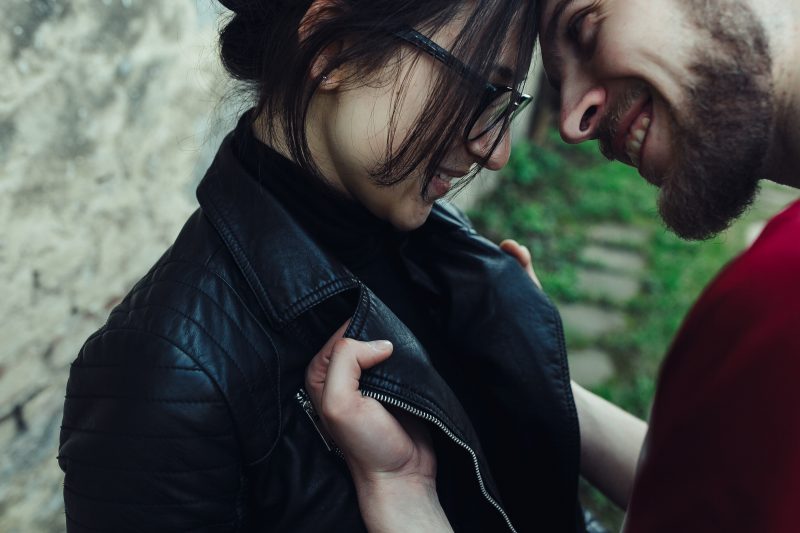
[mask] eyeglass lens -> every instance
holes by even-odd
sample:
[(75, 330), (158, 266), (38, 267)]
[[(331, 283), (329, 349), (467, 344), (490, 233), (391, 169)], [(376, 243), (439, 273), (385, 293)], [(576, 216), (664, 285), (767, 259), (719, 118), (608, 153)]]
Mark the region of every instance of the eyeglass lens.
[(473, 141), (483, 137), (491, 132), (495, 135), (497, 135), (506, 128), (503, 127), (508, 124), (519, 112), (526, 104), (528, 100), (519, 101), (517, 97), (512, 91), (507, 92), (503, 92), (488, 105), (477, 118), (468, 133), (468, 140)]

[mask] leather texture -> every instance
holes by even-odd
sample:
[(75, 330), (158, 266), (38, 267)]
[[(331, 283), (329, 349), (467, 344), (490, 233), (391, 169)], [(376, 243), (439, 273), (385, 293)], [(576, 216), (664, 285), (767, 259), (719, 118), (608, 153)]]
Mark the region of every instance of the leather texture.
[(245, 172), (232, 153), (228, 137), (198, 189), (199, 208), (164, 255), (110, 315), (106, 324), (86, 341), (69, 374), (58, 461), (65, 474), (64, 492), (68, 532), (267, 532), (364, 531), (354, 490), (345, 463), (328, 449), (298, 397), (306, 365), (326, 339), (349, 317), (352, 321), (346, 335), (360, 340), (389, 339), (395, 344), (393, 357), (364, 375), (361, 388), (430, 421), (439, 460), (438, 485), (441, 501), (456, 531), (584, 531), (577, 495), (579, 436), (558, 312), (513, 260), (474, 231), (464, 216), (452, 207), (437, 204), (424, 227), (410, 234), (403, 259), (416, 281), (442, 294), (448, 320), (442, 332), (452, 349), (446, 360), (432, 362), (421, 343), (370, 290), (312, 241), (277, 202)]

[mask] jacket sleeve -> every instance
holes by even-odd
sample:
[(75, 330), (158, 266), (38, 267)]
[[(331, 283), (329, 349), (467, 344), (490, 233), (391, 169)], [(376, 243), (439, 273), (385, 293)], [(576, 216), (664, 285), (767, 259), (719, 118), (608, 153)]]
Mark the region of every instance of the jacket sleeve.
[(216, 533), (238, 531), (241, 523), (242, 467), (241, 452), (228, 403), (218, 384), (198, 362), (197, 351), (202, 346), (214, 346), (201, 333), (184, 326), (174, 328), (182, 335), (144, 328), (106, 327), (89, 339), (70, 370), (60, 442), (59, 463), (65, 473), (64, 490), (67, 530), (71, 533), (96, 532), (166, 532), (170, 531)]

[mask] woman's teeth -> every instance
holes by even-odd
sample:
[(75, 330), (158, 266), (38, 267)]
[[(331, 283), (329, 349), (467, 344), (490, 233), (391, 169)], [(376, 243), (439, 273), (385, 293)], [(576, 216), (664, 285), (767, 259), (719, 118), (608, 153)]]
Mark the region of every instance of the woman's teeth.
[(639, 167), (641, 156), (641, 149), (651, 123), (651, 117), (645, 116), (634, 123), (627, 137), (625, 147), (626, 153), (633, 164), (637, 167)]

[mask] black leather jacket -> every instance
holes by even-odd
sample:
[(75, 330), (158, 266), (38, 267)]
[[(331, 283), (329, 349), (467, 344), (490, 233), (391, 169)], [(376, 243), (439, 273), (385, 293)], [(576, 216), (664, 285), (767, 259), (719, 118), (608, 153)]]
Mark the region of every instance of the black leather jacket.
[(582, 529), (577, 496), (579, 436), (558, 312), (513, 260), (475, 232), (454, 208), (437, 205), (425, 225), (409, 235), (404, 260), (415, 280), (439, 290), (450, 307), (444, 332), (453, 360), (432, 363), (419, 341), (371, 291), (313, 242), (277, 202), (239, 165), (227, 139), (198, 189), (200, 208), (188, 221), (174, 244), (111, 314), (106, 324), (88, 339), (70, 370), (58, 461), (65, 473), (64, 494), (69, 532), (108, 532), (360, 531), (364, 529), (347, 466), (319, 435), (302, 389), (305, 365), (343, 320), (353, 317), (347, 335), (357, 339), (390, 339), (396, 346), (391, 358), (362, 377), (364, 393), (421, 417), (432, 425), (439, 464), (439, 497), (456, 531), (511, 531), (574, 532)]

